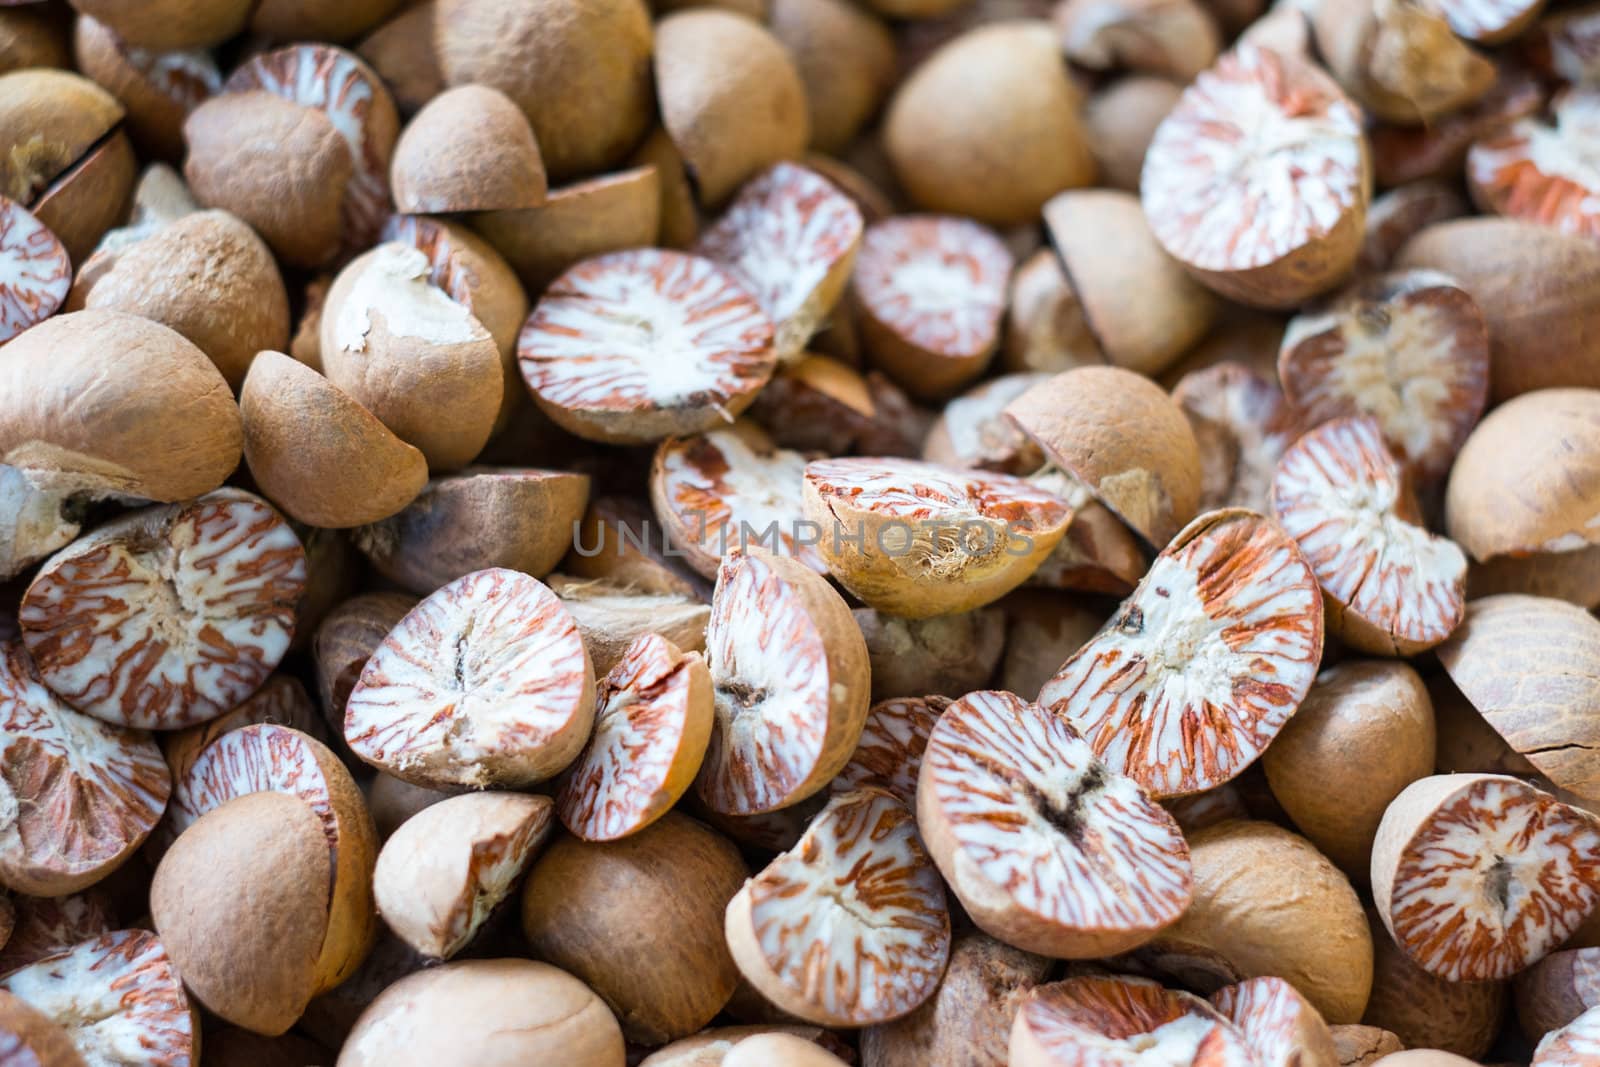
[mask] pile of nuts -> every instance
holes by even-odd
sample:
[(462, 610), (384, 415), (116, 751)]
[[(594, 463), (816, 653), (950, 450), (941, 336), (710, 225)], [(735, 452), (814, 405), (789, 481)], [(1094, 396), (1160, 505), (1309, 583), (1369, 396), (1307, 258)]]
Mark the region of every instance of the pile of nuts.
[(1547, 0), (0, 0), (0, 1064), (34, 1067), (1330, 1067), (1600, 1066), (1600, 1)]

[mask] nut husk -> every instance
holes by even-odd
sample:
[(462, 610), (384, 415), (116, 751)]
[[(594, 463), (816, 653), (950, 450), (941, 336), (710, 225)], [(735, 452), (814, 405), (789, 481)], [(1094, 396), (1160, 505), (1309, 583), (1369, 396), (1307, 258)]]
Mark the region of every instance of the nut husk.
[(1049, 25), (1041, 21), (1011, 21), (972, 30), (943, 46), (903, 81), (889, 107), (884, 127), (885, 144), (897, 179), (914, 202), (924, 209), (968, 216), (1001, 227), (1034, 222), (1046, 200), (1062, 190), (1089, 185), (1095, 178), (1095, 164), (1078, 114), (1079, 100)]
[(0, 349), (0, 461), (17, 467), (39, 488), (173, 502), (215, 490), (238, 464), (241, 442), (239, 415), (226, 382), (204, 353), (168, 327), (123, 312), (94, 310), (59, 315), (29, 330)]
[[(723, 911), (748, 876), (743, 860), (730, 842), (680, 813), (669, 813), (639, 832), (614, 842), (586, 842), (563, 837), (550, 845), (531, 870), (522, 900), (523, 929), (535, 954), (571, 971), (589, 984), (615, 1011), (629, 1040), (656, 1045), (687, 1036), (704, 1027), (727, 1004), (739, 975), (723, 938)], [(644, 943), (651, 946), (649, 967), (639, 967), (639, 950)]]
[(681, 155), (702, 202), (710, 207), (722, 203), (745, 181), (779, 160), (798, 159), (811, 139), (805, 86), (790, 54), (774, 35), (748, 18), (715, 9), (696, 9), (669, 15), (658, 23), (655, 60), (656, 84), (663, 124)]
[(423, 454), (393, 434), (374, 415), (317, 372), (278, 352), (261, 352), (253, 362), (241, 392), (239, 409), (244, 421), (244, 454), (260, 491), (292, 517), (315, 527), (344, 528), (375, 522), (399, 512), (427, 485), (428, 469)]

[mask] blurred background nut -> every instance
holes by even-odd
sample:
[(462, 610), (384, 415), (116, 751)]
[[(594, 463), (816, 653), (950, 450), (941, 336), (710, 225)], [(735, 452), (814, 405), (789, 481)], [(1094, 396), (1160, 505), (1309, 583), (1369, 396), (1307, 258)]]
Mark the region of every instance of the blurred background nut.
[(158, 51), (205, 48), (218, 44), (237, 33), (244, 27), (252, 5), (250, 0), (157, 0), (153, 2), (138, 0), (71, 0), (74, 10), (102, 22), (130, 46)]
[(29, 68), (42, 67), (67, 68), (71, 62), (69, 42), (70, 22), (54, 5), (25, 4), (0, 9), (0, 74)]
[(841, 151), (875, 114), (895, 79), (895, 43), (888, 27), (871, 13), (843, 0), (772, 0), (767, 22), (772, 33), (788, 50), (803, 83), (808, 107), (811, 149), (831, 153)]
[(1168, 77), (1186, 83), (1212, 64), (1221, 48), (1216, 22), (1198, 0), (1063, 0), (1055, 9), (1054, 20), (1066, 57), (1093, 70), (1122, 69)]
[(852, 613), (867, 643), (874, 701), (898, 697), (936, 695), (954, 698), (984, 687), (995, 672), (1005, 640), (1005, 617), (998, 608), (988, 607), (966, 612), (923, 619), (907, 619), (881, 613), (869, 608), (857, 609)]

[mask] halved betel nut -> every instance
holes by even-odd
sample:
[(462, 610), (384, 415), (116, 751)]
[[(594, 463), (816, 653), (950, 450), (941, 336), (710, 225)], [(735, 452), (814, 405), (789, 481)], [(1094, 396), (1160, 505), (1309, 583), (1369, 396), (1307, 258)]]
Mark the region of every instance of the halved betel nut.
[(922, 757), (917, 790), (918, 827), (929, 851), (957, 898), (980, 928), (1011, 945), (1040, 954), (1068, 958), (1095, 958), (1134, 948), (1177, 920), (1190, 901), (1189, 853), (1176, 823), (1132, 781), (1108, 769), (1064, 719), (1011, 694), (988, 691), (970, 694), (946, 708), (933, 729)]
[(1037, 987), (1021, 1002), (1011, 1034), (1010, 1061), (1015, 1067), (1064, 1067), (1093, 1064), (1108, 1067), (1136, 1064), (1153, 1054), (1173, 1063), (1204, 1067), (1255, 1062), (1243, 1034), (1207, 1002), (1189, 993), (1164, 989), (1152, 980), (1130, 977), (1080, 977)]
[(0, 195), (0, 344), (7, 341), (53, 314), (66, 299), (72, 280), (72, 269), (65, 248), (52, 232), (22, 205)]

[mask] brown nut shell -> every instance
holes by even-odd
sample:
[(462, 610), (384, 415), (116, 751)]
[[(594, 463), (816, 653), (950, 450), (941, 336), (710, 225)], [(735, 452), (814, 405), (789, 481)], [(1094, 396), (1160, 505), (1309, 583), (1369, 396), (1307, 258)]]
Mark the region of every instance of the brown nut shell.
[(317, 962), (327, 932), (332, 870), (322, 825), (307, 803), (285, 793), (263, 792), (243, 795), (202, 816), (182, 834), (163, 858), (151, 886), (151, 912), (158, 932), (192, 993), (210, 1010), (230, 1022), (268, 1036), (282, 1033), (294, 1024), (315, 992)]
[(1048, 198), (1065, 189), (1090, 185), (1096, 168), (1078, 113), (1079, 101), (1050, 26), (1042, 21), (1018, 21), (974, 29), (939, 49), (904, 81), (889, 106), (884, 128), (885, 145), (897, 178), (917, 205), (926, 210), (966, 215), (996, 226), (1032, 223)]
[(1145, 155), (1157, 127), (1175, 105), (1183, 87), (1161, 77), (1132, 75), (1111, 83), (1094, 94), (1085, 105), (1084, 120), (1090, 148), (1098, 164), (1103, 184), (1109, 187), (1137, 192)]
[(1195, 515), (1199, 502), (1201, 473), (1198, 446), (1187, 418), (1165, 392), (1146, 378), (1119, 367), (1082, 367), (1063, 373), (1016, 399), (1007, 409), (1008, 416), (1043, 448), (1049, 458), (1087, 484), (1100, 500), (1154, 546), (1161, 547)]
[(1505, 982), (1451, 982), (1432, 976), (1413, 963), (1396, 944), (1376, 913), (1368, 912), (1374, 948), (1374, 974), (1372, 994), (1361, 1021), (1393, 1034), (1404, 1047), (1438, 1049), (1477, 1060), (1490, 1049), (1501, 1029), (1507, 999)]
[(362, 39), (355, 50), (379, 75), (392, 92), (400, 112), (405, 115), (413, 115), (446, 87), (435, 46), (435, 0), (418, 0), (408, 4)]
[(184, 500), (215, 489), (237, 467), (241, 444), (239, 414), (225, 380), (200, 350), (168, 327), (122, 312), (96, 310), (60, 315), (33, 328), (0, 349), (0, 461), (16, 467), (41, 488), (168, 501)]
[(542, 157), (527, 118), (509, 97), (488, 85), (465, 85), (440, 93), (421, 109), (400, 135), (390, 166), (390, 178), (396, 210), (403, 213), (428, 213), (528, 209), (545, 202), (546, 179)]
[(259, 489), (292, 517), (317, 527), (344, 528), (379, 521), (405, 508), (426, 486), (428, 471), (423, 454), (390, 432), (376, 417), (315, 371), (280, 353), (263, 351), (254, 360), (241, 392), (240, 406), (245, 428), (245, 457)]
[(518, 959), (495, 959), (454, 963), (413, 973), (388, 987), (360, 1016), (340, 1054), (338, 1067), (443, 1067), (449, 1065), (495, 1067), (519, 1064), (561, 1064), (573, 1067), (625, 1067), (624, 1041), (616, 1020), (602, 1001), (578, 979), (548, 964)]
[(805, 88), (810, 120), (812, 150), (835, 153), (845, 147), (877, 110), (895, 77), (895, 42), (887, 26), (872, 13), (844, 0), (772, 0), (767, 21), (772, 32), (790, 52)]
[(642, 0), (585, 0), (577, 5), (545, 0), (508, 5), (495, 0), (438, 0), (435, 23), (439, 63), (450, 86), (478, 83), (501, 91), (521, 108), (531, 123), (547, 169), (556, 179), (590, 174), (617, 163), (644, 133), (651, 116), (650, 63), (653, 39), (648, 10)]
[(65, 1029), (49, 1017), (12, 993), (0, 991), (0, 1048), (10, 1062), (20, 1067), (86, 1067), (85, 1062)]
[(671, 14), (658, 23), (655, 60), (656, 84), (663, 124), (681, 154), (703, 203), (719, 205), (746, 180), (777, 161), (800, 158), (810, 138), (806, 88), (787, 49), (770, 31), (748, 18), (715, 9), (698, 9)]
[[(522, 926), (535, 953), (583, 978), (616, 1011), (625, 1035), (636, 1042), (658, 1044), (688, 1036), (705, 1026), (728, 1003), (739, 976), (723, 938), (723, 911), (747, 877), (745, 864), (729, 841), (683, 815), (672, 812), (641, 831), (614, 842), (585, 842), (565, 837), (551, 844), (532, 868), (522, 899)], [(653, 944), (649, 968), (638, 967), (640, 945)]]
[(286, 289), (270, 250), (245, 223), (224, 211), (202, 211), (179, 218), (121, 253), (87, 291), (84, 307), (127, 312), (143, 316), (177, 331), (208, 355), (234, 389), (240, 386), (256, 353), (265, 350), (283, 351), (289, 340), (289, 310)]
[(124, 116), (124, 108), (112, 95), (85, 77), (72, 72), (29, 68), (0, 76), (0, 144), (6, 151), (0, 158), (0, 194), (34, 208), (41, 194), (89, 154), (96, 144), (111, 133)]
[(150, 3), (139, 0), (72, 0), (72, 7), (82, 14), (98, 19), (131, 46), (156, 51), (207, 48), (235, 35), (245, 26), (252, 0), (156, 0)]
[(74, 25), (73, 48), (78, 68), (118, 98), (127, 110), (127, 126), (134, 140), (145, 153), (164, 159), (179, 160), (183, 152), (182, 124), (189, 111), (220, 88), (222, 79), (215, 62), (208, 54), (200, 51), (156, 52), (129, 48), (103, 23), (84, 15)]

